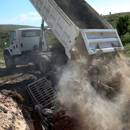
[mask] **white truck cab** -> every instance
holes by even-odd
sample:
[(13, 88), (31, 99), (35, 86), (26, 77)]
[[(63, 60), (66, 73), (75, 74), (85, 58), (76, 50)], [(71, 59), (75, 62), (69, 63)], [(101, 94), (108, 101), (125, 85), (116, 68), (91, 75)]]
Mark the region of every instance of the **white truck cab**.
[[(16, 29), (12, 34), (12, 39), (10, 44), (9, 47), (6, 48), (4, 52), (4, 56), (6, 67), (6, 68), (11, 69), (9, 68), (13, 68), (17, 65), (25, 65), (29, 63), (29, 62), (33, 62), (37, 60), (35, 60), (30, 57), (34, 57), (35, 53), (35, 52), (39, 52), (40, 39), (41, 29), (42, 28), (22, 28), (20, 29)], [(41, 40), (42, 44), (41, 42), (42, 46), (42, 49), (40, 50), (46, 50), (47, 46), (46, 47), (47, 42), (46, 44), (47, 39), (46, 41), (47, 34), (46, 36), (43, 30), (42, 42)]]
[[(9, 47), (6, 48), (6, 49), (10, 54), (12, 56), (21, 55), (23, 51), (24, 52), (29, 51), (34, 51), (38, 50), (39, 46), (40, 35), (41, 29), (42, 28), (23, 28), (21, 29), (16, 29), (12, 34), (12, 40)], [(43, 32), (43, 42), (42, 40), (43, 45), (43, 49), (47, 48), (46, 47), (46, 42), (45, 37)]]

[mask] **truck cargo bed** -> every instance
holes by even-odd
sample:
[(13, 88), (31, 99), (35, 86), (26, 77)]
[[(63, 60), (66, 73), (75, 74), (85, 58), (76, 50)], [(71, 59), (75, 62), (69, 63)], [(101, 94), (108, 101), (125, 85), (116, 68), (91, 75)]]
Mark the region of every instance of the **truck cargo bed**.
[(77, 25), (79, 29), (111, 29), (112, 27), (109, 23), (100, 16), (88, 3), (83, 0), (54, 0), (57, 4), (63, 11), (71, 20), (71, 22), (72, 20), (74, 24), (75, 23), (76, 27)]

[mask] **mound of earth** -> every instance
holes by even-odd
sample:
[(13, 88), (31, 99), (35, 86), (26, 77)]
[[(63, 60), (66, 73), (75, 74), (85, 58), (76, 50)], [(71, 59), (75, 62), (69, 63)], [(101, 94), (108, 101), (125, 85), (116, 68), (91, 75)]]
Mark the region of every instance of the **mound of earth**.
[(19, 94), (16, 94), (16, 92), (12, 92), (9, 90), (3, 90), (0, 94), (0, 130), (30, 130), (30, 128), (29, 128), (23, 115), (23, 113), (19, 106), (19, 104), (15, 101), (22, 101), (22, 96), (21, 98)]

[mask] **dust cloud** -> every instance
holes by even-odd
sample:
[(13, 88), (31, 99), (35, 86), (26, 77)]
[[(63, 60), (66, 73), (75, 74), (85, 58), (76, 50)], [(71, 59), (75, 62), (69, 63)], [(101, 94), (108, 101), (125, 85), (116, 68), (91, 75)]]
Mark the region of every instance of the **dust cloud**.
[(115, 92), (110, 98), (107, 96), (107, 92), (98, 93), (94, 88), (95, 87), (91, 86), (90, 80), (86, 66), (87, 66), (87, 61), (86, 59), (82, 57), (78, 58), (78, 60), (74, 60), (68, 61), (68, 63), (65, 67), (62, 75), (59, 82), (59, 88), (58, 97), (61, 103), (62, 104), (69, 110), (69, 114), (71, 114), (76, 118), (77, 118), (82, 128), (82, 130), (129, 130), (130, 128), (130, 72), (130, 68), (129, 66), (130, 62), (128, 58), (125, 58), (122, 56), (118, 57), (114, 57), (111, 61), (108, 57), (101, 58), (101, 57), (95, 60), (93, 60), (93, 65), (94, 63), (98, 67), (100, 72), (99, 76), (102, 82), (107, 85), (114, 88)]

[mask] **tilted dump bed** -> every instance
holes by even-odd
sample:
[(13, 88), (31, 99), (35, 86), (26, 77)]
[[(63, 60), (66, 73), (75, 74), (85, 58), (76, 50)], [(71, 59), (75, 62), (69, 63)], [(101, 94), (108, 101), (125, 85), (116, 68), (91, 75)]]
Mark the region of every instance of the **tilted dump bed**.
[(57, 4), (69, 18), (79, 29), (110, 29), (112, 28), (110, 24), (100, 16), (99, 15), (88, 3), (83, 0), (54, 0)]
[(33, 5), (37, 10), (41, 16), (45, 21), (60, 41), (65, 48), (66, 54), (70, 59), (71, 57), (71, 51), (74, 46), (79, 52), (80, 52), (91, 55), (101, 53), (111, 52), (116, 51), (120, 51), (124, 49), (122, 45), (121, 41), (116, 30), (117, 29), (112, 29), (111, 25), (105, 20), (88, 4), (83, 0), (30, 0)]

